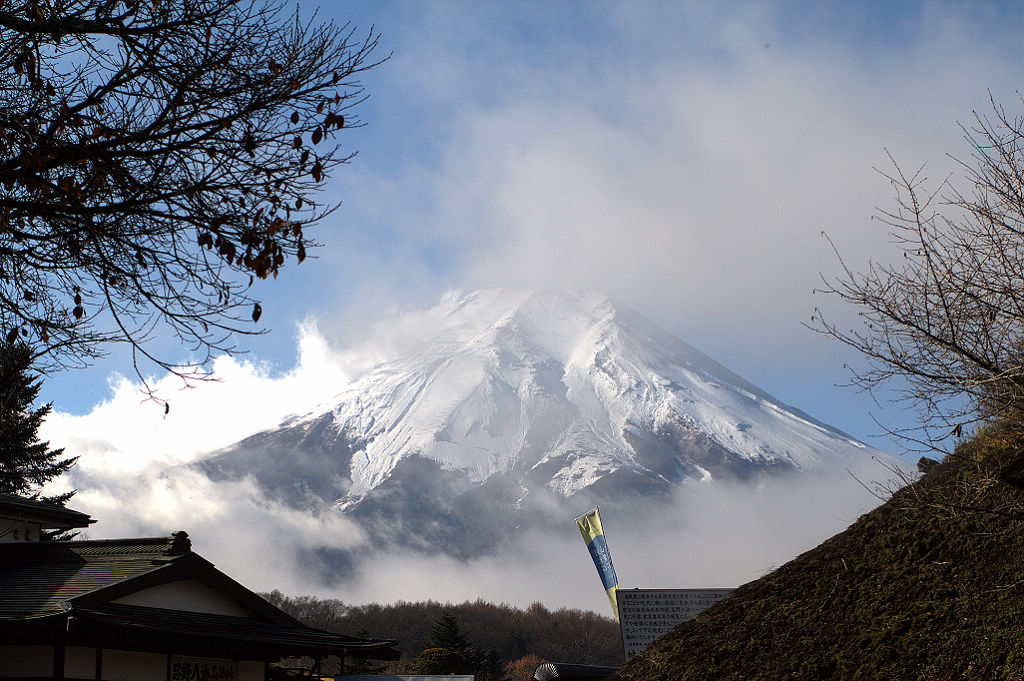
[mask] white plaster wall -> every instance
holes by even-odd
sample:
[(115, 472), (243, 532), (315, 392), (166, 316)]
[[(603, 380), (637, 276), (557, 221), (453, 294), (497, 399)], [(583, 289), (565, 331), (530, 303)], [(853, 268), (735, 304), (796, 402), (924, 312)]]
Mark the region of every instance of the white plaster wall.
[(0, 518), (0, 543), (10, 543), (17, 542), (19, 543), (39, 541), (40, 529), (40, 524), (7, 518)]
[(170, 582), (138, 591), (113, 601), (114, 603), (234, 616), (245, 617), (252, 617), (256, 614), (237, 601), (227, 596), (197, 580), (189, 579)]
[(53, 645), (8, 645), (0, 644), (0, 678), (20, 676), (41, 676), (52, 677), (53, 669)]
[(265, 681), (264, 673), (265, 667), (263, 661), (239, 661), (238, 669), (239, 677), (238, 681)]
[(104, 649), (103, 654), (103, 677), (105, 681), (167, 681), (168, 658), (166, 654), (134, 652)]
[[(103, 681), (166, 681), (168, 672), (168, 655), (161, 653), (148, 653), (105, 649), (102, 654)], [(37, 645), (0, 645), (0, 679), (19, 677), (52, 678), (53, 664), (53, 646)], [(65, 677), (80, 678), (92, 679), (95, 675), (95, 648), (68, 646), (65, 650)], [(263, 661), (238, 661), (238, 681), (265, 681)]]
[(95, 675), (96, 652), (94, 648), (71, 646), (65, 647), (65, 676), (93, 679)]

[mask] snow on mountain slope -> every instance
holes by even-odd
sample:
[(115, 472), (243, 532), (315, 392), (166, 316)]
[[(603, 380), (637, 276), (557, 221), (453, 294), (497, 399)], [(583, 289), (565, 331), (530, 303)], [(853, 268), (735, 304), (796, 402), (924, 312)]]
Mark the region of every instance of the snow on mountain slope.
[[(347, 444), (336, 469), (338, 507), (349, 510), (394, 476), (402, 462), (413, 457), (432, 462), (448, 473), (451, 499), (492, 479), (518, 484), (521, 497), (540, 485), (561, 497), (570, 497), (619, 472), (670, 486), (689, 478), (747, 477), (769, 470), (801, 470), (876, 453), (872, 449), (782, 403), (631, 310), (597, 293), (494, 289), (449, 296), (433, 309), (408, 315), (378, 329), (369, 351), (377, 354), (378, 362), (324, 408), (286, 423), (281, 429), (294, 433), (325, 428)], [(244, 442), (220, 456), (247, 448)], [(255, 437), (273, 440), (272, 431)]]
[[(380, 324), (365, 342), (346, 353), (354, 379), (330, 402), (210, 455), (194, 465), (215, 481), (251, 478), (271, 497), (313, 512), (332, 506), (360, 525), (381, 546), (395, 545), (467, 558), (491, 551), (519, 529), (557, 526), (595, 503), (616, 507), (624, 518), (685, 491), (687, 484), (718, 481), (760, 481), (772, 476), (862, 468), (872, 458), (893, 459), (777, 400), (635, 312), (597, 293), (494, 289), (447, 296), (437, 306)], [(335, 556), (326, 561), (337, 568), (350, 558)]]

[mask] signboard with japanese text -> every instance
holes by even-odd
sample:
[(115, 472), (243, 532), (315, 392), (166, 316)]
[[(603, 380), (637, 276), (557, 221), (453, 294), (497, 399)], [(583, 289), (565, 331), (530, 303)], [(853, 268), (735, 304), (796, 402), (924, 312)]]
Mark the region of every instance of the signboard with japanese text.
[(233, 660), (179, 656), (170, 656), (169, 661), (169, 672), (168, 677), (170, 681), (238, 681), (238, 666), (237, 661)]
[(691, 619), (707, 608), (730, 595), (734, 589), (713, 588), (709, 589), (619, 589), (617, 593), (620, 627), (626, 659), (630, 659), (643, 650), (655, 639), (670, 631), (681, 622)]

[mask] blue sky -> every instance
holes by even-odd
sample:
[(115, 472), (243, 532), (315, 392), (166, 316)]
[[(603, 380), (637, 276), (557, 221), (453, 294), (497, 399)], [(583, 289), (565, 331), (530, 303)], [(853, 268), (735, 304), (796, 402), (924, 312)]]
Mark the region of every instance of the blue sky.
[[(931, 183), (946, 178), (965, 149), (958, 123), (987, 108), (989, 93), (1015, 110), (1024, 62), (1023, 11), (1002, 3), (816, 2), (447, 2), (366, 0), (322, 4), (320, 16), (380, 32), (380, 55), (392, 58), (364, 76), (369, 98), (359, 113), (366, 124), (340, 139), (359, 155), (329, 181), (323, 198), (343, 205), (315, 234), (324, 247), (302, 265), (257, 288), (269, 334), (239, 340), (250, 354), (214, 365), (221, 382), (183, 391), (175, 381), (155, 378), (172, 411), (142, 400), (125, 356), (116, 352), (89, 369), (50, 377), (42, 394), (56, 408), (41, 434), (82, 459), (61, 484), (78, 488), (74, 506), (99, 518), (93, 536), (140, 536), (187, 528), (205, 555), (253, 588), (336, 595), (350, 601), (485, 598), (526, 604), (535, 600), (602, 611), (607, 606), (584, 547), (566, 551), (564, 536), (525, 537), (506, 554), (467, 566), (421, 556), (374, 557), (372, 569), (329, 590), (291, 561), (252, 561), (251, 546), (275, 545), (280, 555), (311, 545), (360, 546), (361, 531), (337, 513), (310, 514), (283, 507), (246, 481), (217, 486), (178, 464), (231, 443), (337, 391), (352, 377), (345, 348), (358, 345), (373, 322), (436, 304), (447, 290), (496, 286), (596, 289), (627, 304), (780, 399), (881, 449), (898, 452), (875, 423), (912, 426), (914, 414), (842, 386), (861, 358), (801, 326), (819, 306), (843, 324), (856, 324), (856, 312), (812, 292), (839, 268), (824, 231), (854, 268), (893, 256), (885, 229), (872, 215), (892, 203), (891, 189), (876, 168), (886, 169), (886, 150), (908, 168), (924, 164)], [(622, 583), (649, 587), (731, 586), (756, 576), (841, 529), (878, 501), (843, 474), (842, 481), (732, 495), (712, 490), (681, 498), (679, 510), (626, 533), (605, 518)], [(647, 561), (652, 539), (669, 535), (674, 540), (657, 548), (662, 561)], [(186, 357), (165, 337), (159, 347), (167, 358)]]
[[(314, 324), (329, 346), (343, 350), (375, 319), (434, 304), (446, 290), (489, 286), (591, 288), (622, 300), (775, 396), (880, 448), (897, 451), (874, 422), (909, 425), (914, 415), (841, 386), (859, 358), (802, 327), (816, 306), (830, 307), (834, 317), (854, 322), (854, 314), (813, 293), (820, 276), (836, 272), (836, 260), (821, 232), (826, 231), (853, 266), (889, 256), (885, 230), (871, 215), (891, 202), (890, 189), (874, 168), (886, 166), (886, 148), (908, 167), (926, 163), (929, 175), (940, 180), (953, 166), (945, 154), (963, 151), (958, 122), (987, 107), (988, 90), (1012, 107), (1020, 84), (1022, 12), (1006, 5), (936, 3), (396, 2), (324, 2), (319, 16), (381, 33), (379, 55), (392, 57), (363, 78), (370, 98), (358, 112), (366, 124), (340, 140), (359, 155), (332, 178), (323, 197), (344, 203), (315, 235), (324, 245), (312, 259), (258, 289), (269, 334), (238, 340), (265, 378), (287, 373), (298, 363), (299, 325)], [(42, 394), (58, 411), (83, 415), (111, 396), (118, 375), (132, 376), (123, 354), (114, 352), (107, 361), (48, 379)], [(184, 353), (165, 339), (161, 351), (176, 358)], [(171, 386), (165, 395), (174, 403), (188, 398)], [(156, 409), (137, 402), (131, 409)]]

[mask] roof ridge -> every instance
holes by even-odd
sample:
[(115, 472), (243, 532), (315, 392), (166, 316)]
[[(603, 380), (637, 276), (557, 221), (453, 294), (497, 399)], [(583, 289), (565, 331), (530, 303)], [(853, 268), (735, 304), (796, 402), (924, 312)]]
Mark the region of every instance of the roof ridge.
[(173, 537), (168, 535), (156, 537), (133, 537), (121, 538), (89, 539), (83, 540), (75, 539), (64, 542), (52, 542), (55, 543), (65, 543), (71, 545), (96, 545), (126, 543), (131, 543), (135, 544), (148, 542), (165, 544), (173, 542)]
[(0, 543), (0, 553), (9, 555), (14, 554), (21, 556), (20, 560), (31, 560), (35, 557), (73, 556), (90, 561), (103, 560), (132, 560), (145, 559), (169, 561), (189, 555), (193, 555), (191, 542), (186, 533), (179, 531), (170, 536), (85, 540), (51, 541), (28, 543)]

